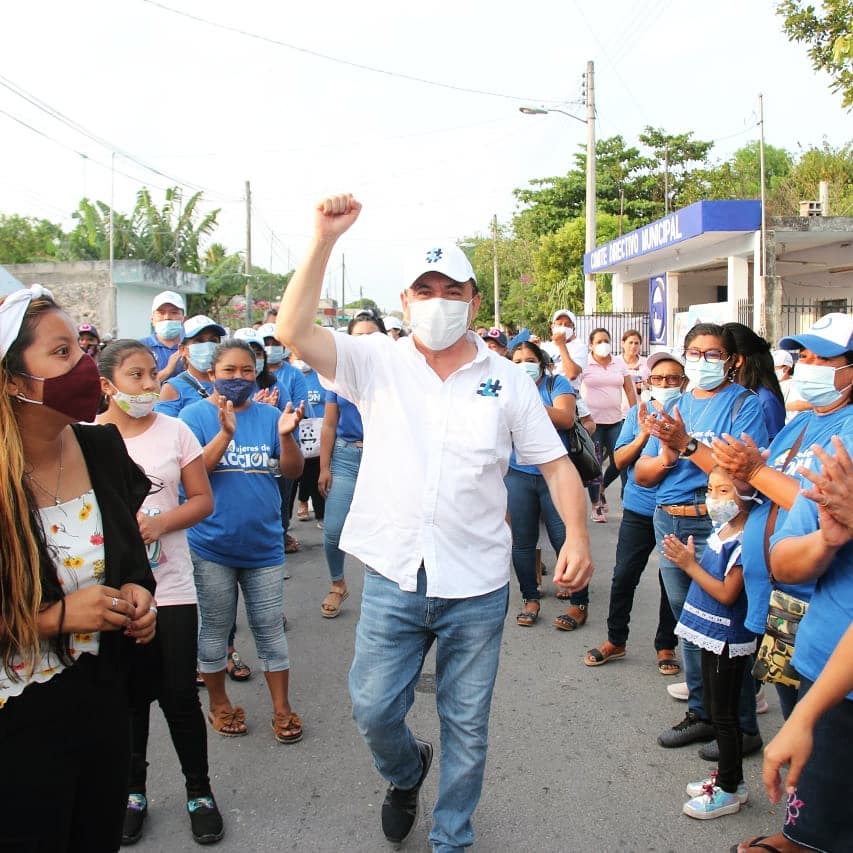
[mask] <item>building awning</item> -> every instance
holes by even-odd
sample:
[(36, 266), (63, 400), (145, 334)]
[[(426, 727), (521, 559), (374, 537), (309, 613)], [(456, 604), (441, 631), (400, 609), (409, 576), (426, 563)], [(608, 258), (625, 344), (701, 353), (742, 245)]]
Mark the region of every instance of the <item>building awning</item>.
[(684, 243), (690, 241), (690, 249), (707, 249), (730, 238), (759, 230), (761, 223), (761, 203), (757, 200), (718, 200), (697, 202), (613, 240), (584, 255), (584, 272), (588, 274), (603, 273), (621, 273), (625, 279), (630, 279), (630, 266), (640, 260), (665, 269), (678, 254)]

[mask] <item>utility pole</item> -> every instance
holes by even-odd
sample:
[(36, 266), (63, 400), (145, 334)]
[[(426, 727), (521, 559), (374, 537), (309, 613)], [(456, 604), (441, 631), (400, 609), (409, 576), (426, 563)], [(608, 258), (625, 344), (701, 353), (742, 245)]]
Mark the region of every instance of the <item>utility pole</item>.
[(246, 205), (246, 232), (245, 279), (246, 321), (246, 326), (251, 328), (253, 324), (252, 305), (252, 296), (251, 273), (252, 266), (251, 257), (251, 196), (250, 181), (245, 181)]
[(345, 319), (345, 257), (346, 256), (342, 255), (341, 280), (341, 317)]
[(494, 328), (500, 329), (500, 303), (499, 280), (498, 247), (498, 238), (497, 217), (495, 213), (493, 217), (492, 227), (493, 247), (493, 268), (494, 290)]
[[(587, 254), (594, 251), (597, 242), (596, 227), (597, 218), (596, 199), (596, 154), (595, 129), (594, 63), (588, 60), (586, 74), (586, 114), (587, 136), (586, 173), (586, 239), (585, 246)], [(585, 275), (584, 292), (584, 312), (589, 315), (595, 312), (597, 302), (595, 275), (590, 273)]]
[(667, 142), (664, 149), (664, 215), (668, 215), (670, 211), (669, 210), (669, 174), (668, 151), (669, 147)]
[(760, 230), (759, 275), (755, 277), (755, 285), (753, 295), (753, 328), (763, 335), (767, 327), (765, 306), (767, 298), (767, 239), (765, 207), (766, 203), (766, 188), (763, 104), (763, 94), (759, 94), (759, 115), (760, 137), (759, 152), (760, 182), (761, 220)]
[(112, 152), (111, 161), (111, 186), (109, 220), (109, 264), (110, 296), (109, 317), (108, 324), (114, 339), (118, 334), (117, 299), (117, 291), (114, 276), (114, 195), (115, 173), (115, 152)]

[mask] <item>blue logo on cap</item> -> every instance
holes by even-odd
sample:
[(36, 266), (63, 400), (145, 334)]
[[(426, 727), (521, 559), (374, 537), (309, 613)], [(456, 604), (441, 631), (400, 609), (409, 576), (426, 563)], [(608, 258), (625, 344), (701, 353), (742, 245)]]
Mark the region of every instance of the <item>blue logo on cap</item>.
[(426, 261), (428, 263), (436, 263), (440, 261), (444, 251), (440, 248), (433, 248), (427, 252)]

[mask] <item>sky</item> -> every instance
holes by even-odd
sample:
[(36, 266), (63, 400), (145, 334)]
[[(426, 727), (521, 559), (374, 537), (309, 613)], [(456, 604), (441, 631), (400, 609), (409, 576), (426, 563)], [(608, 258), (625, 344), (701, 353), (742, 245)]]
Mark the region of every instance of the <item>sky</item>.
[(242, 252), (246, 239), (245, 181), (252, 182), (252, 262), (282, 274), (297, 265), (309, 242), (314, 203), (328, 193), (351, 192), (365, 205), (357, 224), (340, 240), (327, 272), (326, 289), (333, 298), (372, 297), (385, 311), (399, 308), (400, 275), (409, 255), (423, 246), (489, 233), (492, 216), (508, 224), (517, 206), (512, 191), (534, 179), (567, 173), (586, 140), (586, 125), (558, 113), (526, 117), (519, 106), (542, 106), (584, 116), (582, 81), (587, 61), (595, 62), (596, 137), (622, 136), (633, 145), (646, 125), (715, 142), (711, 157), (719, 162), (759, 137), (758, 98), (763, 93), (766, 143), (797, 153), (827, 141), (836, 147), (853, 140), (853, 114), (843, 111), (826, 75), (812, 71), (805, 46), (788, 43), (771, 0), (596, 0), (530, 0), (516, 5), (478, 0), (431, 0), (423, 5), (379, 0), (284, 3), (270, 0), (28, 0), (5, 9), (0, 55), (0, 213), (43, 217), (70, 227), (70, 214), (85, 195), (129, 212), (141, 185), (162, 201), (164, 188), (179, 182), (188, 194), (202, 188), (205, 210), (221, 208), (215, 240)]

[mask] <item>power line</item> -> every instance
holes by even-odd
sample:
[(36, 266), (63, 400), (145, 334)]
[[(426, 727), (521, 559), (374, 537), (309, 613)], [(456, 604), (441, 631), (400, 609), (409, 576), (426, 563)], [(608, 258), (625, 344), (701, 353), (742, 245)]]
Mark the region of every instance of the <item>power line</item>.
[(534, 97), (513, 95), (466, 87), (440, 82), (343, 59), (236, 27), (210, 20), (182, 10), (176, 9), (154, 0), (143, 1), (162, 10), (212, 27), (301, 53), (320, 59), (365, 71), (427, 85), (460, 92), (519, 101), (540, 101), (544, 99)]

